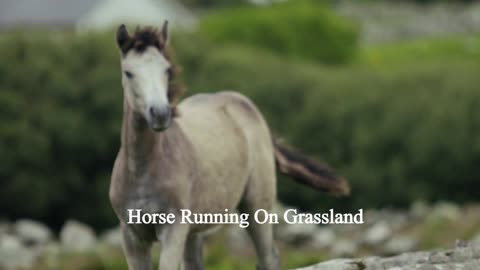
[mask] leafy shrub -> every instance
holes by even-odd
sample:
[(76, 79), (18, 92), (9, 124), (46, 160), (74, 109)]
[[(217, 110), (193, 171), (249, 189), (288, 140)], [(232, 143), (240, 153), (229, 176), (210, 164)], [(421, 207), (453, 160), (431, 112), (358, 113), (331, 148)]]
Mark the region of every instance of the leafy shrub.
[(355, 53), (357, 46), (357, 31), (355, 27), (344, 19), (337, 16), (319, 1), (291, 1), (266, 7), (243, 7), (221, 11), (204, 19), (201, 24), (200, 32), (210, 40), (220, 44), (231, 43), (244, 44), (266, 49), (296, 58), (300, 58), (315, 62), (334, 63), (343, 63), (349, 61)]
[(2, 184), (0, 204), (1, 214), (13, 218), (24, 216), (46, 220), (52, 225), (58, 226), (67, 218), (71, 216), (101, 227), (110, 226), (115, 222), (108, 200), (107, 192), (109, 176), (119, 141), (120, 119), (122, 112), (122, 93), (118, 68), (118, 57), (111, 37), (107, 43), (103, 37), (93, 36), (72, 36), (60, 34), (30, 35), (11, 35), (0, 43), (0, 147), (2, 154), (0, 158), (0, 177)]

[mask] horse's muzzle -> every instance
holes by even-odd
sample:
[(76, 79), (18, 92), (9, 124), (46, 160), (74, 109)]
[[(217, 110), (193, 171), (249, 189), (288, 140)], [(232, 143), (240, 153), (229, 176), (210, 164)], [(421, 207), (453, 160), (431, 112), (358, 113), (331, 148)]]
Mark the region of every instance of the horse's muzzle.
[(148, 112), (147, 121), (151, 129), (157, 132), (166, 130), (170, 125), (172, 116), (172, 110), (171, 108), (169, 105), (162, 107), (153, 107), (153, 106), (148, 109)]

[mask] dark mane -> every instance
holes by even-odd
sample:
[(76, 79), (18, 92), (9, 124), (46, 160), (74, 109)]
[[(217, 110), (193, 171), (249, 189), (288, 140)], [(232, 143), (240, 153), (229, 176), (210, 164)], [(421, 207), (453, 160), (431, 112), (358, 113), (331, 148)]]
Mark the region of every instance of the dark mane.
[(161, 51), (165, 48), (165, 41), (161, 37), (161, 33), (155, 28), (151, 27), (139, 28), (138, 26), (132, 37), (131, 45), (130, 49), (134, 49), (136, 52), (141, 53), (148, 47), (151, 46), (155, 47)]
[(176, 109), (176, 104), (178, 103), (179, 99), (185, 92), (181, 84), (176, 80), (180, 71), (180, 69), (173, 60), (172, 52), (166, 41), (164, 39), (161, 32), (157, 28), (151, 27), (138, 28), (138, 26), (133, 35), (125, 45), (121, 48), (124, 55), (126, 55), (131, 49), (138, 53), (143, 53), (148, 47), (152, 46), (158, 49), (166, 59), (170, 62), (171, 66), (168, 91), (168, 97), (173, 109), (174, 116), (178, 116), (178, 113)]

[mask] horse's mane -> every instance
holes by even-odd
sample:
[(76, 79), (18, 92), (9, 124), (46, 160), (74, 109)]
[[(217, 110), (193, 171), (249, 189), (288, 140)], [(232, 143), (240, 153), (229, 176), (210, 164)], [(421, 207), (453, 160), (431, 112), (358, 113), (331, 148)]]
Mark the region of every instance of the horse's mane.
[(133, 35), (122, 49), (123, 53), (125, 54), (132, 49), (139, 53), (142, 53), (150, 46), (156, 47), (171, 64), (171, 68), (168, 91), (168, 98), (173, 107), (174, 116), (178, 116), (178, 112), (176, 109), (176, 105), (180, 98), (185, 93), (184, 87), (178, 82), (176, 80), (180, 72), (180, 69), (174, 61), (172, 51), (164, 39), (161, 31), (153, 27), (145, 27), (143, 28), (137, 27)]

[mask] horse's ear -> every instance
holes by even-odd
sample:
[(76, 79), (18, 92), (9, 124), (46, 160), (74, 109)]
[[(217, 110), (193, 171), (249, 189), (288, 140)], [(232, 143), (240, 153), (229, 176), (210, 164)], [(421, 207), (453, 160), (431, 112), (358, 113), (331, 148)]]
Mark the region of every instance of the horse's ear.
[(168, 20), (165, 20), (161, 30), (161, 39), (164, 44), (167, 44), (168, 42), (168, 36), (169, 38), (168, 31)]
[(128, 43), (130, 42), (131, 38), (125, 25), (123, 24), (118, 27), (116, 35), (116, 39), (118, 48), (125, 54), (128, 49)]

